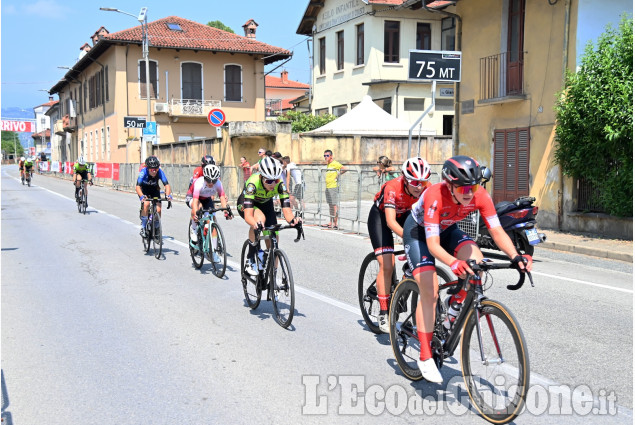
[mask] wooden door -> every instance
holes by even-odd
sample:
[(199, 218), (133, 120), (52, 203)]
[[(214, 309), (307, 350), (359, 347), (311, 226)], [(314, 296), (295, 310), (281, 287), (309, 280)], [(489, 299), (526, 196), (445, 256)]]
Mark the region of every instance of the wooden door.
[(523, 61), (524, 39), (524, 17), (525, 13), (524, 0), (509, 0), (508, 36), (507, 61), (507, 80), (506, 87), (507, 95), (516, 94), (521, 94), (523, 87)]
[(495, 130), (494, 144), (493, 183), (493, 199), (495, 204), (504, 200), (509, 201), (514, 201), (517, 197), (529, 195), (529, 128), (515, 129)]

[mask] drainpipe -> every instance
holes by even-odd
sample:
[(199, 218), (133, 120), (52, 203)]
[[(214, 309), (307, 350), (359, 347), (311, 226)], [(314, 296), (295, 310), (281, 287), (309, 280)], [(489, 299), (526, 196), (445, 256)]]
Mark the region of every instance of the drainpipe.
[[(564, 33), (563, 41), (562, 82), (563, 88), (566, 80), (566, 75), (568, 64), (569, 36), (570, 22), (570, 0), (565, 0)], [(559, 165), (559, 192), (557, 210), (557, 227), (561, 232), (563, 225), (564, 213), (563, 208), (564, 210), (564, 176), (562, 170), (562, 166)]]
[[(455, 96), (454, 113), (455, 111), (453, 130), (453, 156), (459, 155), (459, 132), (460, 110), (459, 102), (460, 96), (460, 83), (455, 81)], [(455, 47), (457, 51), (461, 51), (462, 31), (462, 20), (460, 16), (456, 14), (440, 10), (431, 9), (427, 7), (425, 0), (421, 0), (422, 6), (426, 11), (433, 13), (438, 13), (448, 17), (452, 17), (456, 19), (456, 45)]]
[(398, 113), (399, 109), (398, 108), (398, 95), (399, 91), (400, 83), (397, 83), (395, 95), (396, 114), (396, 118), (399, 118)]

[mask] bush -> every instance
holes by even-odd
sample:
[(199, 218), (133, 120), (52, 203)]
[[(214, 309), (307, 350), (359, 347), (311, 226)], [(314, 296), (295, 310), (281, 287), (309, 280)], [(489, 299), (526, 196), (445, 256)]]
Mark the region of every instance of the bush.
[(609, 25), (597, 41), (597, 49), (593, 49), (593, 43), (587, 44), (578, 73), (568, 73), (564, 89), (558, 95), (555, 107), (557, 120), (556, 135), (558, 143), (555, 154), (556, 163), (561, 166), (564, 174), (576, 178), (583, 178), (599, 189), (598, 201), (609, 214), (625, 217), (633, 216), (633, 25), (633, 20), (623, 17), (617, 31)]
[(278, 117), (278, 121), (292, 121), (292, 132), (297, 133), (310, 131), (320, 127), (336, 119), (337, 117), (329, 114), (323, 115), (311, 115), (293, 111), (289, 111), (283, 115)]

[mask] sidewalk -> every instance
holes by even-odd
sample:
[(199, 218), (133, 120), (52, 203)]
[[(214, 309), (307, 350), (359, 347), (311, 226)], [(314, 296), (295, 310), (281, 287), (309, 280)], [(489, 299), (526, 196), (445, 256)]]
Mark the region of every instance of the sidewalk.
[(543, 233), (547, 236), (546, 241), (537, 245), (537, 248), (543, 248), (570, 252), (588, 255), (596, 257), (629, 262), (633, 262), (633, 240), (608, 239), (600, 236), (559, 232), (553, 230), (543, 229), (538, 229), (538, 232)]

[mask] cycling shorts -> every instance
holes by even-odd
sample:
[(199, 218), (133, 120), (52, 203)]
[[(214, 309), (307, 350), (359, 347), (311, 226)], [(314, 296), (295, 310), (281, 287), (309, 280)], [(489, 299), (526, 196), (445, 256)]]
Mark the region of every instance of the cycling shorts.
[[(375, 255), (390, 254), (394, 253), (394, 242), (393, 233), (387, 224), (385, 213), (379, 210), (379, 208), (374, 204), (371, 208), (368, 218), (367, 224), (369, 234)], [(396, 219), (397, 221), (403, 228), (406, 218), (411, 214), (407, 213)]]
[(160, 198), (161, 196), (160, 189), (158, 185), (152, 186), (144, 185), (140, 185), (141, 189), (144, 196), (148, 198)]
[[(265, 217), (265, 221), (264, 225), (267, 227), (277, 224), (277, 218), (275, 210), (273, 204), (273, 198), (264, 203), (260, 203), (254, 202), (254, 209), (258, 209), (262, 211)], [(241, 194), (237, 201), (237, 209), (240, 216), (244, 219), (244, 210), (243, 206), (244, 198), (244, 194)]]
[[(404, 247), (410, 269), (414, 275), (426, 271), (435, 271), (435, 259), (430, 252), (427, 245), (425, 233), (425, 229), (417, 223), (411, 214), (407, 214), (407, 218), (403, 228), (403, 235)], [(472, 238), (463, 231), (454, 223), (440, 233), (440, 244), (442, 248), (455, 257), (459, 249), (468, 244), (476, 244)]]
[(75, 172), (76, 175), (80, 175), (83, 181), (84, 180), (88, 180), (88, 172), (89, 171), (85, 170), (80, 172)]

